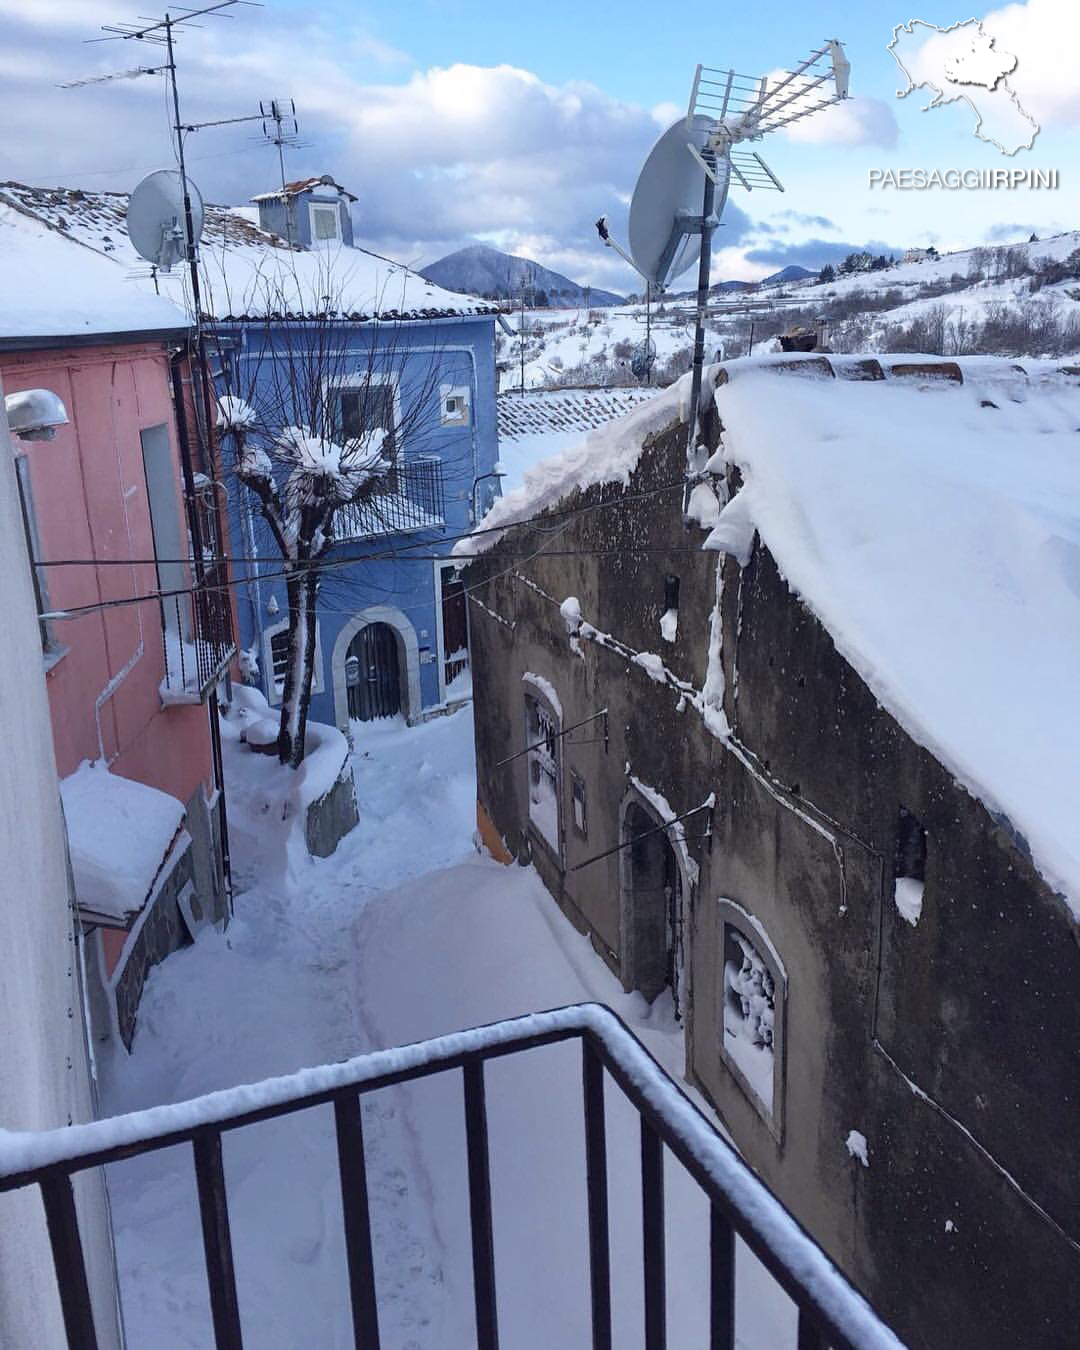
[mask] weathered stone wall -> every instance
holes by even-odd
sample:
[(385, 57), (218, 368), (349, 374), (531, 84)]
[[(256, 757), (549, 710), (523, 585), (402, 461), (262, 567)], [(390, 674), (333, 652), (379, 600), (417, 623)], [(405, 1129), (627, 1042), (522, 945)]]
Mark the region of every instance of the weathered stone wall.
[(114, 983), (115, 1004), (119, 1032), (126, 1047), (130, 1050), (135, 1032), (138, 1007), (146, 977), (150, 969), (180, 947), (189, 944), (191, 940), (178, 905), (178, 898), (186, 885), (195, 883), (194, 849), (191, 842), (177, 852), (169, 872), (159, 885), (130, 940)]
[[(1080, 1317), (1080, 1185), (1075, 1161), (1080, 1039), (1080, 951), (1066, 906), (1042, 883), (1021, 841), (885, 713), (760, 546), (744, 570), (722, 561), (725, 707), (734, 734), (731, 749), (707, 732), (699, 713), (618, 651), (588, 640), (572, 651), (558, 605), (575, 594), (586, 620), (634, 651), (656, 652), (678, 679), (702, 689), (718, 562), (680, 518), (684, 431), (676, 426), (647, 452), (629, 484), (592, 488), (559, 504), (598, 508), (514, 531), (470, 568), (471, 620), (480, 806), (513, 855), (531, 860), (567, 915), (620, 973), (620, 854), (574, 868), (620, 843), (620, 811), (632, 775), (662, 794), (679, 814), (717, 793), (711, 840), (704, 838), (704, 814), (685, 822), (689, 853), (700, 869), (682, 939), (690, 988), (682, 990), (692, 1074), (713, 1100), (745, 1156), (910, 1345), (974, 1350), (1071, 1344)], [(722, 1056), (720, 939), (717, 898), (733, 899), (763, 925), (787, 970), (781, 1124), (766, 1122)], [(607, 708), (605, 746), (601, 718), (562, 739), (560, 849), (552, 850), (528, 820), (527, 755), (503, 762), (526, 745), (522, 674), (543, 675), (557, 690), (567, 727)], [(900, 808), (915, 814), (928, 835), (924, 903), (917, 926), (904, 922), (891, 898)], [(664, 643), (658, 630), (667, 572), (681, 577), (677, 641)], [(570, 769), (586, 784), (587, 838), (571, 826)], [(866, 1169), (844, 1147), (852, 1129), (870, 1142)], [(567, 555), (529, 558), (542, 547)]]
[(305, 836), (308, 849), (313, 856), (326, 857), (333, 854), (341, 840), (359, 821), (352, 770), (347, 766), (330, 791), (308, 806), (305, 824)]

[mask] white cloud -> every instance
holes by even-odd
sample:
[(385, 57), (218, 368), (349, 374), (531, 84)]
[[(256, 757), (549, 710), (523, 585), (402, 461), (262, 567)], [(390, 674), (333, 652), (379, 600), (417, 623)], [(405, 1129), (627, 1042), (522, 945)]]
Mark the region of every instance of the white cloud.
[(892, 108), (882, 100), (867, 96), (855, 96), (794, 123), (786, 130), (786, 134), (793, 142), (813, 144), (831, 144), (850, 147), (870, 145), (891, 148), (897, 143), (899, 128)]
[(1026, 111), (1040, 124), (1044, 131), (1080, 125), (1080, 82), (1076, 75), (1077, 55), (1080, 51), (1080, 5), (1074, 0), (1028, 0), (989, 11), (982, 20), (984, 30), (995, 38), (997, 47), (1018, 56), (1016, 68), (1007, 77), (1009, 85)]
[(661, 128), (668, 128), (678, 117), (687, 115), (685, 106), (681, 107), (673, 102), (660, 102), (652, 107), (651, 115), (655, 123)]

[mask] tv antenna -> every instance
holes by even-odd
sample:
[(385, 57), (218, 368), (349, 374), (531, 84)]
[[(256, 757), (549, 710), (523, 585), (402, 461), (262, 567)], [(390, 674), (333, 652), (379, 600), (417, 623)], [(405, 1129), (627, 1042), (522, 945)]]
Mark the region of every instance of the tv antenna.
[(690, 420), (687, 447), (688, 482), (684, 492), (684, 516), (692, 479), (703, 470), (704, 456), (696, 443), (711, 268), (712, 234), (719, 225), (730, 187), (784, 191), (781, 182), (756, 151), (739, 148), (849, 97), (850, 67), (839, 41), (831, 38), (793, 69), (773, 76), (748, 77), (735, 71), (697, 65), (686, 114), (661, 135), (644, 163), (631, 201), (628, 226), (629, 250), (612, 238), (604, 216), (596, 224), (603, 243), (613, 248), (659, 293), (697, 261), (698, 277)]
[(260, 115), (262, 119), (262, 132), (268, 143), (275, 146), (278, 152), (282, 198), (285, 214), (287, 241), (292, 246), (292, 219), (286, 194), (286, 177), (284, 157), (284, 145), (294, 146), (298, 144), (298, 125), (294, 100), (290, 99), (274, 99), (260, 101)]
[[(165, 73), (171, 98), (173, 116), (171, 124), (176, 149), (179, 204), (183, 214), (182, 244), (190, 275), (196, 337), (201, 346), (202, 321), (201, 298), (197, 262), (197, 247), (202, 227), (202, 202), (197, 191), (188, 179), (185, 160), (185, 133), (211, 126), (255, 119), (237, 118), (205, 123), (185, 123), (181, 115), (175, 54), (176, 29), (201, 26), (195, 21), (206, 17), (233, 18), (226, 12), (236, 6), (260, 7), (260, 0), (214, 0), (196, 9), (181, 5), (159, 17), (135, 23), (106, 24), (101, 27), (105, 37), (90, 41), (135, 41), (164, 49), (165, 60), (159, 65), (137, 67), (112, 74), (75, 81), (63, 87), (74, 88), (118, 78), (135, 78), (144, 74)], [(137, 217), (137, 231), (142, 238), (142, 226), (155, 221), (155, 205), (167, 210), (168, 200), (155, 198), (155, 193), (168, 193), (164, 178), (158, 178), (156, 187), (146, 189), (146, 213)], [(167, 266), (142, 250), (132, 234), (135, 247), (157, 267), (167, 271)], [(152, 175), (138, 186), (142, 188), (158, 175)], [(153, 247), (153, 239), (142, 241)], [(200, 218), (196, 229), (196, 208)]]

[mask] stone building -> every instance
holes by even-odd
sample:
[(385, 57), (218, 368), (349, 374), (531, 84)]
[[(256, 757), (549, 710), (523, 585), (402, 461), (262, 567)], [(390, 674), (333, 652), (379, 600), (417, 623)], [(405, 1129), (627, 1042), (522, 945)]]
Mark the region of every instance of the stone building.
[(667, 1000), (685, 1025), (688, 1075), (707, 1094), (744, 1156), (909, 1345), (981, 1349), (1072, 1344), (1080, 1317), (1080, 1184), (1075, 1163), (1080, 1033), (1075, 763), (1080, 742), (1073, 690), (1080, 657), (1076, 429), (1080, 424), (1079, 371), (1043, 363), (809, 357), (758, 358), (711, 369), (701, 434), (712, 456), (701, 481), (686, 483), (686, 381), (537, 471), (487, 515), (484, 532), (465, 542), (475, 687), (479, 833), (497, 858), (532, 862), (561, 907), (628, 987)]

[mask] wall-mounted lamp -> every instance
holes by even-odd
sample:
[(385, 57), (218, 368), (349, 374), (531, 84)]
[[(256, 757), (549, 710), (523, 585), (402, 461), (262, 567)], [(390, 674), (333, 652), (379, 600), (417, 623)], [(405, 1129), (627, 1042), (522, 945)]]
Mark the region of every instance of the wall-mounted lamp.
[(30, 389), (5, 396), (5, 407), (9, 430), (21, 440), (52, 440), (57, 427), (69, 424), (69, 418), (62, 400), (52, 391), (45, 389)]

